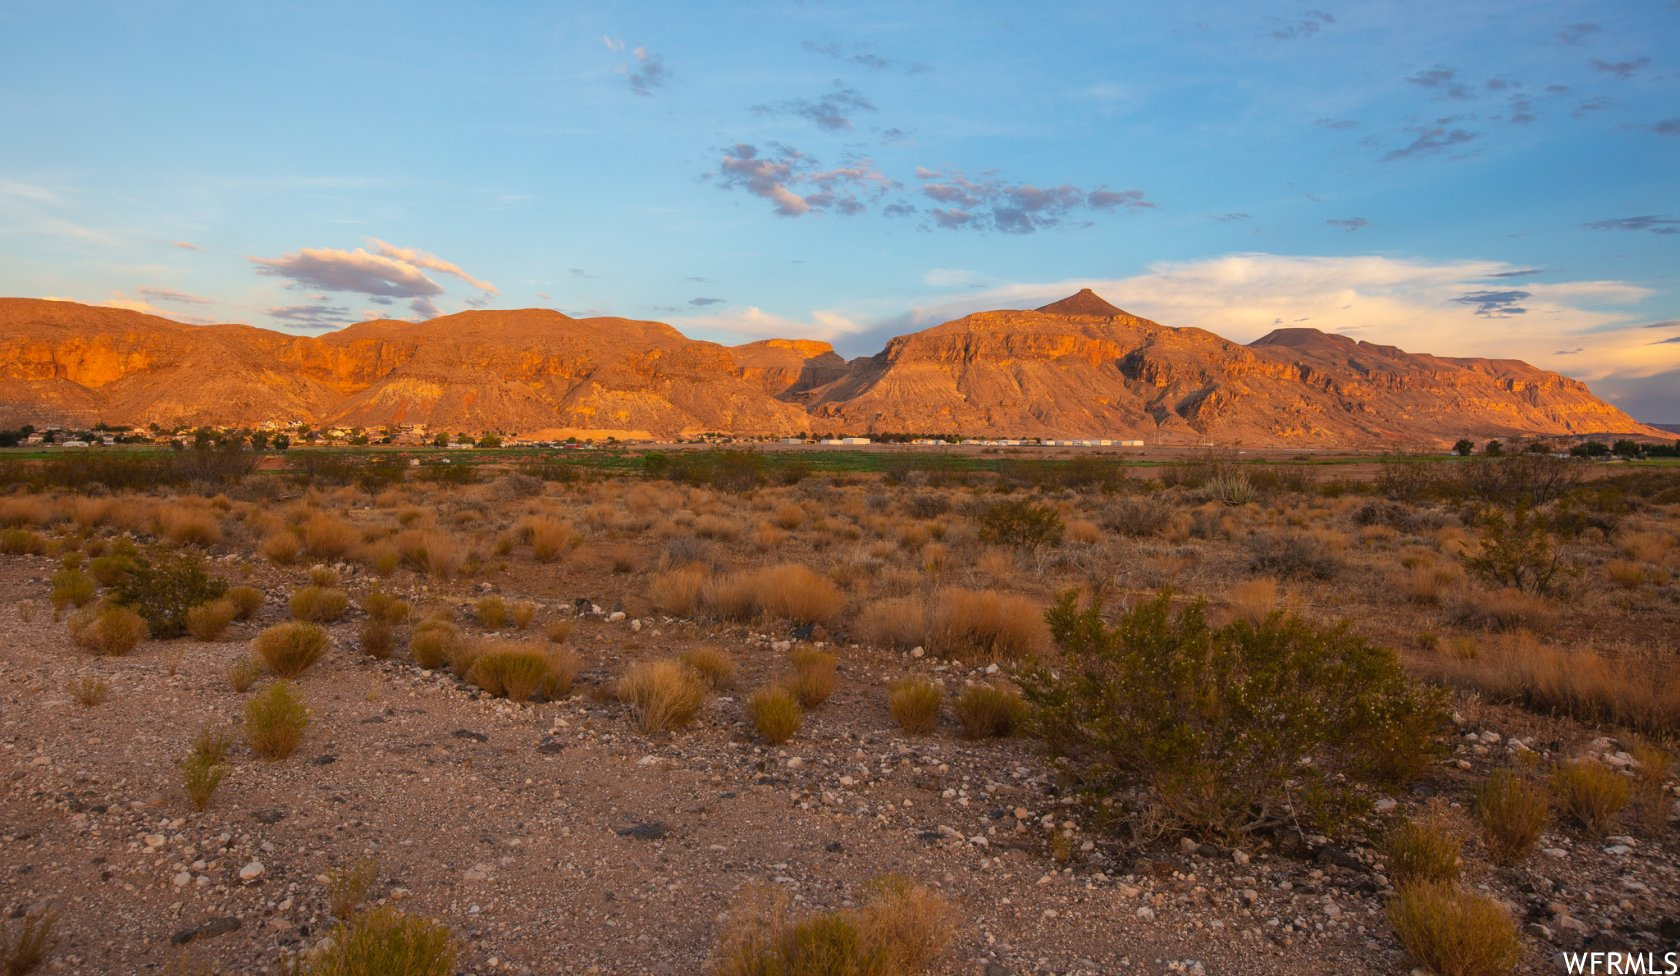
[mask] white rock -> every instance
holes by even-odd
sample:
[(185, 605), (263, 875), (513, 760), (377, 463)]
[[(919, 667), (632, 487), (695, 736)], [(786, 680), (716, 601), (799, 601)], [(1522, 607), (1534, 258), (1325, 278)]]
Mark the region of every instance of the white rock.
[(259, 861), (253, 861), (248, 863), (239, 870), (239, 878), (241, 882), (248, 883), (252, 882), (262, 877), (266, 870), (264, 865)]

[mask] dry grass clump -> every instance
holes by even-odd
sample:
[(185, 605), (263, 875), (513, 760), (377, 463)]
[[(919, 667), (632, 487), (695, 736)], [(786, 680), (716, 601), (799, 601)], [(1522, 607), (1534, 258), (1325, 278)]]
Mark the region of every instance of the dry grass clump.
[(77, 703), (86, 708), (95, 707), (105, 701), (109, 693), (109, 686), (104, 680), (89, 676), (82, 676), (68, 682), (67, 689)]
[(307, 576), (310, 585), (322, 588), (333, 588), (340, 586), (341, 578), (337, 570), (329, 566), (323, 565), (316, 565), (309, 568)]
[(481, 642), (467, 673), (468, 680), (494, 695), (518, 702), (529, 701), (540, 695), (552, 701), (568, 693), (581, 667), (580, 659), (571, 649), (508, 641)]
[(93, 653), (105, 656), (123, 656), (130, 652), (149, 635), (149, 628), (144, 619), (134, 610), (124, 606), (108, 606), (101, 609), (93, 608), (71, 619), (72, 638), (78, 645)]
[(342, 618), (349, 608), (349, 596), (344, 590), (312, 584), (299, 589), (292, 594), (289, 601), (289, 610), (294, 620), (320, 623), (334, 622)]
[(1258, 623), (1280, 608), (1280, 593), (1277, 581), (1269, 578), (1257, 578), (1240, 583), (1232, 588), (1229, 599), (1231, 609), (1237, 618), (1254, 623)]
[(544, 626), (544, 637), (552, 643), (560, 644), (568, 640), (574, 628), (573, 620), (562, 618), (556, 618), (551, 620)]
[(8, 529), (0, 532), (0, 552), (9, 555), (45, 555), (47, 551), (47, 539), (41, 533), (23, 529)]
[(1669, 804), (1666, 783), (1675, 759), (1670, 752), (1652, 742), (1635, 742), (1628, 750), (1637, 764), (1636, 793), (1636, 808), (1645, 827), (1653, 834), (1658, 834), (1666, 827)]
[(939, 710), (943, 700), (943, 691), (939, 684), (926, 679), (917, 678), (896, 682), (890, 686), (888, 692), (889, 710), (901, 729), (910, 734), (927, 734), (932, 732), (936, 725)]
[(1444, 601), (1444, 608), (1449, 619), (1460, 626), (1492, 631), (1514, 632), (1520, 630), (1542, 632), (1551, 628), (1557, 619), (1557, 610), (1544, 597), (1512, 588), (1487, 591), (1462, 586)]
[(55, 513), (45, 497), (30, 495), (24, 495), (0, 499), (0, 528), (16, 528), (40, 526), (49, 522)]
[(693, 617), (700, 607), (702, 593), (710, 579), (710, 573), (703, 565), (691, 564), (655, 574), (650, 582), (649, 597), (653, 607), (663, 613), (678, 617)]
[(509, 620), (509, 607), (505, 600), (495, 595), (488, 595), (479, 599), (474, 606), (475, 613), (482, 627), (488, 631), (499, 631)]
[(396, 535), (392, 541), (401, 563), (416, 572), (426, 574), (438, 579), (446, 579), (457, 575), (466, 561), (466, 554), (454, 538), (440, 531), (428, 530), (407, 530)]
[(302, 551), (302, 545), (296, 534), (289, 530), (280, 530), (265, 537), (258, 547), (258, 553), (276, 565), (287, 566), (295, 564), (300, 558)]
[(254, 587), (248, 586), (239, 586), (229, 589), (225, 596), (232, 604), (235, 612), (234, 619), (238, 621), (246, 621), (252, 618), (262, 606), (264, 599), (262, 591)]
[(738, 538), (742, 532), (740, 524), (732, 519), (708, 513), (698, 516), (690, 528), (698, 537), (722, 541), (732, 541)]
[(1627, 778), (1594, 760), (1582, 759), (1559, 764), (1551, 774), (1550, 785), (1554, 797), (1566, 814), (1590, 836), (1597, 837), (1605, 835), (1632, 798), (1632, 785)]
[(61, 611), (69, 606), (80, 608), (92, 602), (97, 594), (97, 584), (95, 580), (77, 568), (66, 567), (54, 573), (50, 581), (50, 601), (55, 611)]
[(1049, 646), (1049, 634), (1042, 608), (1026, 597), (989, 590), (978, 591), (959, 588), (948, 588), (939, 591), (933, 611), (928, 648), (941, 656), (964, 660), (974, 659), (1019, 661), (1035, 658)]
[(1437, 561), (1431, 558), (1412, 562), (1399, 581), (1399, 591), (1410, 601), (1429, 604), (1439, 604), (1444, 596), (1463, 578), (1463, 572), (1457, 564)]
[(762, 617), (784, 618), (803, 624), (830, 624), (844, 607), (844, 597), (832, 581), (803, 565), (786, 563), (737, 572), (707, 584), (703, 589), (702, 597), (704, 604), (721, 617), (732, 620), (750, 620)]
[(408, 621), (412, 611), (410, 606), (407, 602), (378, 590), (371, 590), (362, 601), (362, 609), (371, 618), (392, 625), (399, 625)]
[(534, 559), (542, 563), (554, 562), (568, 551), (577, 547), (582, 542), (582, 535), (578, 533), (571, 522), (544, 516), (532, 516), (522, 521), (516, 529), (516, 534), (531, 546)]
[(295, 621), (272, 626), (260, 632), (253, 641), (252, 648), (269, 672), (281, 678), (294, 678), (303, 673), (326, 652), (329, 637), (324, 629), (314, 624)]
[(1389, 831), (1383, 845), (1389, 861), (1389, 874), (1397, 887), (1420, 881), (1433, 882), (1452, 882), (1458, 878), (1462, 870), (1462, 840), (1444, 807), (1438, 804), (1430, 804), (1419, 817), (1407, 819)]
[(1475, 789), (1475, 812), (1482, 838), (1493, 863), (1503, 866), (1519, 863), (1534, 850), (1550, 819), (1547, 793), (1541, 786), (1509, 769), (1498, 769)]
[(804, 712), (796, 695), (783, 685), (770, 685), (755, 691), (747, 700), (745, 706), (747, 717), (757, 732), (771, 745), (781, 745), (797, 734), (803, 723)]
[(224, 597), (188, 609), (186, 616), (186, 625), (188, 633), (197, 641), (208, 642), (217, 640), (226, 630), (237, 615), (237, 609), (231, 599)]
[(180, 764), (183, 787), (194, 810), (201, 812), (207, 809), (216, 791), (230, 771), (230, 767), (219, 759), (196, 750)]
[(395, 650), (396, 642), (395, 630), (391, 624), (380, 618), (370, 616), (358, 626), (358, 641), (363, 653), (373, 658), (382, 660), (391, 657)]
[(517, 601), (509, 605), (509, 621), (515, 629), (523, 631), (529, 627), (534, 619), (538, 608), (534, 603), (526, 601)]
[(264, 672), (263, 664), (251, 656), (243, 656), (230, 663), (226, 670), (226, 676), (230, 686), (236, 693), (244, 693), (259, 680)]
[(377, 858), (367, 857), (359, 859), (347, 866), (330, 869), (327, 873), (324, 887), (329, 912), (333, 917), (343, 921), (351, 918), (369, 894), (377, 878), (379, 862)]
[(1495, 899), (1457, 889), (1453, 884), (1441, 882), (1420, 882), (1402, 888), (1389, 904), (1387, 913), (1400, 943), (1417, 960), (1438, 976), (1503, 976), (1514, 970), (1522, 955), (1516, 927), (1507, 910)]
[(855, 633), (869, 643), (885, 647), (908, 649), (922, 644), (927, 640), (928, 622), (926, 602), (918, 595), (912, 594), (870, 601), (859, 613), (853, 626)]
[(464, 642), (454, 624), (440, 618), (429, 618), (416, 626), (410, 637), (409, 647), (410, 655), (421, 668), (435, 670), (448, 666), (458, 654)]
[(349, 523), (326, 513), (316, 513), (305, 522), (301, 531), (303, 549), (313, 559), (337, 560), (349, 555), (361, 541), (360, 533)]
[(942, 957), (954, 934), (954, 911), (943, 895), (894, 875), (871, 882), (861, 907), (792, 917), (789, 896), (772, 886), (756, 886), (746, 891), (730, 912), (714, 956), (712, 971), (719, 976), (917, 976), (930, 970)]
[(35, 970), (44, 962), (52, 942), (57, 916), (51, 912), (30, 912), (22, 915), (17, 931), (0, 933), (0, 967), (7, 976), (22, 976)]
[(696, 672), (678, 659), (663, 659), (633, 664), (621, 678), (617, 687), (618, 699), (630, 705), (643, 732), (649, 734), (679, 730), (691, 723), (704, 703), (707, 693), (707, 684)]
[(731, 654), (723, 646), (707, 644), (690, 649), (681, 656), (681, 660), (702, 677), (713, 691), (727, 690), (733, 686), (737, 670), (737, 666)]
[(402, 912), (391, 906), (383, 906), (354, 916), (348, 922), (335, 930), (331, 938), (311, 953), (299, 959), (291, 976), (371, 976), (389, 974), (408, 976), (453, 976), (458, 952), (458, 940), (444, 924)]
[(250, 700), (246, 707), (244, 728), (248, 743), (255, 754), (271, 760), (283, 759), (295, 751), (310, 720), (309, 712), (288, 682), (282, 680), (276, 682)]
[(178, 503), (164, 506), (159, 513), (159, 524), (160, 534), (171, 542), (182, 545), (196, 545), (209, 546), (221, 542), (223, 537), (219, 522), (214, 512), (203, 508), (186, 506)]
[(831, 696), (838, 686), (838, 660), (834, 654), (812, 649), (797, 649), (790, 653), (789, 660), (794, 672), (783, 683), (798, 699), (802, 707), (809, 709), (819, 707)]
[(974, 739), (1010, 737), (1016, 733), (1025, 721), (1028, 709), (1018, 690), (1011, 686), (999, 684), (971, 684), (964, 688), (953, 704), (953, 709), (966, 737)]

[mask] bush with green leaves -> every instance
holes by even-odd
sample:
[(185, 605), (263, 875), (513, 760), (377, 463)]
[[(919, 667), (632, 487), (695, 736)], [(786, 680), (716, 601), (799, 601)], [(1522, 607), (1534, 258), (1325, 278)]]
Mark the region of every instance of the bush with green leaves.
[(1170, 589), (1124, 613), (1112, 627), (1105, 624), (1099, 604), (1080, 610), (1071, 591), (1046, 615), (1062, 658), (1021, 675), (1036, 731), (1090, 789), (1106, 796), (1141, 785), (1153, 811), (1193, 834), (1226, 838), (1290, 820), (1333, 831), (1363, 805), (1362, 785), (1394, 786), (1418, 776), (1438, 752), (1437, 734), (1445, 720), (1444, 693), (1410, 682), (1393, 652), (1354, 634), (1345, 623), (1328, 627), (1285, 613), (1210, 628), (1202, 600), (1175, 610)]
[(1548, 594), (1576, 571), (1552, 530), (1552, 518), (1520, 502), (1508, 516), (1503, 509), (1491, 508), (1483, 516), (1479, 550), (1462, 558), (1470, 575), (1490, 585), (1539, 594)]
[(203, 558), (191, 552), (155, 548), (138, 554), (129, 568), (111, 586), (111, 596), (115, 603), (133, 608), (146, 621), (152, 636), (159, 638), (178, 637), (188, 632), (188, 613), (192, 608), (215, 600), (223, 595), (227, 588), (223, 580), (210, 576)]
[(984, 542), (1030, 549), (1061, 544), (1064, 532), (1064, 524), (1059, 514), (1052, 508), (1021, 499), (1013, 499), (992, 504), (980, 516), (980, 538)]

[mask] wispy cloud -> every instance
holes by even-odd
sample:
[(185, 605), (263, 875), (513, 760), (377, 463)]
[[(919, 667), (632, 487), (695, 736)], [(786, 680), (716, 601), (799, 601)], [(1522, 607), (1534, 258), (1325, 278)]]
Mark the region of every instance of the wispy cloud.
[(741, 189), (773, 203), (775, 212), (783, 216), (797, 217), (816, 211), (832, 211), (847, 215), (861, 213), (893, 184), (875, 169), (871, 160), (862, 160), (849, 166), (824, 169), (812, 158), (790, 147), (772, 147), (772, 155), (765, 155), (752, 144), (738, 144), (725, 151), (720, 164), (721, 186), (732, 189)]
[(1494, 318), (1502, 318), (1525, 313), (1529, 310), (1518, 303), (1531, 297), (1531, 292), (1519, 290), (1506, 290), (1502, 291), (1482, 290), (1467, 293), (1450, 300), (1456, 303), (1471, 306), (1479, 316)]
[(929, 70), (929, 65), (919, 61), (909, 61), (883, 54), (871, 47), (859, 44), (845, 44), (833, 39), (809, 40), (802, 41), (802, 48), (808, 52), (874, 70), (900, 70), (910, 74), (917, 74)]
[(211, 299), (201, 296), (165, 288), (148, 286), (139, 288), (138, 292), (153, 299), (180, 304), (197, 305), (204, 305), (211, 304)]
[(720, 304), (725, 304), (727, 300), (721, 298), (711, 297), (696, 297), (689, 300), (687, 304), (696, 307), (705, 307)]
[(264, 314), (274, 321), (285, 325), (314, 330), (332, 330), (350, 323), (348, 308), (341, 306), (311, 305), (276, 306), (266, 309)]
[(1325, 221), (1330, 226), (1339, 228), (1346, 232), (1355, 232), (1369, 225), (1369, 220), (1363, 217), (1351, 217), (1347, 218), (1332, 218)]
[(1014, 183), (992, 176), (973, 180), (960, 171), (940, 171), (918, 168), (916, 176), (922, 181), (921, 194), (941, 205), (928, 211), (935, 225), (942, 228), (992, 230), (1008, 233), (1028, 233), (1057, 226), (1072, 216), (1099, 211), (1150, 209), (1156, 207), (1141, 190), (1112, 191), (1104, 187), (1088, 190), (1069, 184), (1045, 187), (1024, 183)]
[(1313, 121), (1315, 126), (1332, 130), (1347, 130), (1356, 128), (1360, 125), (1357, 121), (1349, 119), (1337, 119), (1322, 117)]
[(1576, 46), (1581, 44), (1590, 37), (1600, 32), (1600, 28), (1596, 23), (1586, 22), (1580, 22), (1568, 25), (1558, 32), (1556, 36), (1560, 42), (1567, 45)]
[[(644, 47), (638, 46), (631, 51), (632, 63), (619, 66), (617, 71), (624, 76), (631, 91), (640, 96), (652, 96), (655, 90), (666, 86), (671, 76), (660, 55), (650, 52)], [(614, 50), (622, 50), (622, 42), (618, 42), (620, 46)]]
[(753, 110), (760, 114), (772, 115), (789, 114), (798, 116), (810, 121), (825, 131), (845, 131), (853, 128), (853, 118), (857, 113), (876, 111), (875, 107), (863, 94), (835, 80), (833, 90), (816, 99), (793, 99), (772, 104), (755, 106)]
[(444, 289), (415, 266), (404, 261), (369, 252), (361, 248), (351, 251), (326, 248), (303, 248), (278, 258), (249, 258), (260, 274), (284, 278), (297, 284), (331, 291), (354, 292), (366, 295), (411, 298), (441, 294)]
[(1336, 23), (1334, 16), (1322, 10), (1315, 9), (1307, 11), (1297, 19), (1289, 22), (1277, 22), (1281, 25), (1269, 33), (1272, 38), (1283, 41), (1297, 40), (1317, 34), (1321, 30)]
[(1630, 79), (1651, 62), (1646, 56), (1633, 59), (1613, 62), (1609, 62), (1599, 59), (1593, 59), (1588, 63), (1595, 71), (1613, 75), (1623, 80)]
[(1434, 126), (1410, 129), (1416, 135), (1412, 142), (1403, 147), (1392, 150), (1381, 157), (1387, 161), (1433, 155), (1454, 147), (1470, 143), (1477, 137), (1476, 133), (1456, 128), (1449, 128), (1445, 126)]
[(1629, 217), (1613, 218), (1590, 222), (1582, 225), (1589, 229), (1604, 231), (1624, 231), (1647, 232), (1659, 235), (1672, 235), (1680, 233), (1680, 219), (1650, 215), (1639, 215)]
[(1430, 91), (1439, 97), (1457, 100), (1466, 100), (1472, 97), (1469, 87), (1461, 80), (1455, 69), (1439, 65), (1434, 68), (1418, 72), (1406, 79), (1407, 83)]
[(204, 251), (203, 247), (195, 243), (179, 240), (172, 242), (172, 246), (177, 248), (194, 251)]
[(370, 242), (374, 245), (379, 254), (416, 267), (454, 276), (471, 285), (490, 294), (498, 294), (499, 290), (495, 285), (485, 280), (472, 276), (455, 263), (446, 261), (434, 255), (411, 248), (399, 247), (375, 238), (369, 238)]
[(1647, 127), (1653, 133), (1665, 136), (1680, 136), (1680, 116), (1666, 119), (1653, 123)]
[(444, 314), (442, 309), (427, 297), (417, 297), (408, 304), (411, 312), (423, 320), (439, 317)]

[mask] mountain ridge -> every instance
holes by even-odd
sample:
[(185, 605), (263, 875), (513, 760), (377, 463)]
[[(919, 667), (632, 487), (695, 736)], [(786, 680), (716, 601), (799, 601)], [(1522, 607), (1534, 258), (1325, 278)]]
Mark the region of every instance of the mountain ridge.
[(448, 430), (605, 432), (662, 439), (707, 432), (784, 436), (814, 431), (959, 433), (972, 436), (1137, 438), (1152, 443), (1354, 446), (1449, 443), (1461, 436), (1665, 435), (1593, 396), (1584, 383), (1517, 361), (1416, 354), (1314, 329), (1282, 328), (1244, 345), (1191, 326), (1170, 327), (1134, 315), (1086, 290), (1036, 309), (982, 311), (889, 340), (879, 353), (848, 362), (819, 340), (767, 339), (731, 346), (688, 338), (667, 323), (612, 317), (575, 318), (550, 309), (471, 310), (419, 322), (376, 320), (311, 337), (237, 324), (191, 325), (139, 312), (40, 299), (0, 298), (0, 423), (319, 424), (371, 427), (407, 423)]

